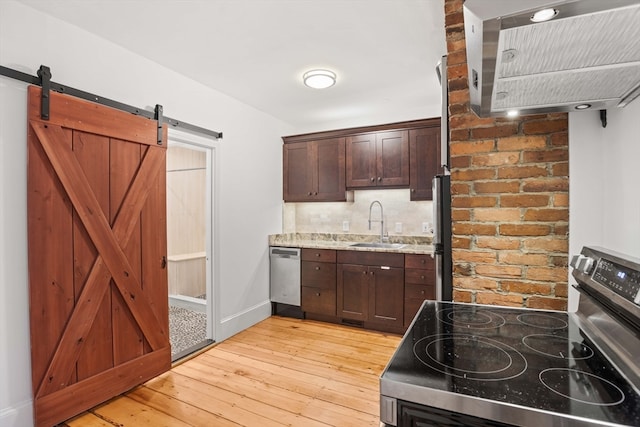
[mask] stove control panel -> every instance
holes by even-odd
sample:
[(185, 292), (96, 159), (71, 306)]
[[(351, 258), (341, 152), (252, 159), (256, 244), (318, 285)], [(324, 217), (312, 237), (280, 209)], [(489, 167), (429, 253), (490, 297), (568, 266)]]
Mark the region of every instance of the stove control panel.
[(640, 272), (603, 258), (601, 258), (598, 263), (593, 276), (594, 280), (610, 289), (614, 292), (628, 300), (640, 305)]

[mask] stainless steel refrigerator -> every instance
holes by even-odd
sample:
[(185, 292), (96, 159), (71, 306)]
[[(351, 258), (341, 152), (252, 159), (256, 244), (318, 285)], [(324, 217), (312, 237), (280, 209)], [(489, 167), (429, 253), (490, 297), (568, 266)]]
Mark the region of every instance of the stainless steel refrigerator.
[(433, 235), (434, 255), (436, 271), (436, 285), (437, 299), (444, 301), (452, 301), (452, 244), (450, 179), (450, 175), (436, 175), (433, 179)]
[(442, 107), (441, 124), (441, 155), (440, 164), (445, 174), (435, 176), (433, 180), (433, 214), (434, 234), (433, 241), (435, 252), (437, 296), (437, 300), (452, 301), (452, 234), (451, 205), (449, 165), (450, 156), (449, 151), (448, 102), (447, 56), (445, 54), (437, 64), (436, 71), (441, 84)]

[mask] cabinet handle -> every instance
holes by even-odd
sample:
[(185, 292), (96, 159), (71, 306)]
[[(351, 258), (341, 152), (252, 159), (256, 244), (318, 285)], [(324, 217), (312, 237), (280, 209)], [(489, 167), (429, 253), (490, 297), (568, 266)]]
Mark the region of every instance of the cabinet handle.
[(320, 257), (320, 253), (316, 253), (316, 255), (315, 253), (316, 257)]
[(367, 271), (363, 271), (363, 274), (366, 275), (367, 273)]
[(378, 177), (378, 182), (379, 182), (383, 179), (381, 177)]
[(421, 290), (421, 295), (424, 295), (425, 293), (425, 291), (423, 290)]
[(425, 279), (425, 276), (423, 275), (421, 275), (421, 279)]
[(318, 296), (322, 295), (318, 292), (316, 294), (316, 296), (320, 297)]
[(312, 194), (312, 192), (310, 192), (309, 191), (308, 196), (311, 196)]
[(371, 270), (370, 275), (374, 275), (374, 271), (372, 271)]
[(371, 177), (370, 181), (371, 179), (371, 182), (373, 182), (375, 181), (375, 177)]
[(413, 193), (415, 193), (415, 189), (413, 189), (409, 190)]
[(421, 259), (421, 264), (425, 264), (426, 260), (425, 259)]
[(321, 269), (319, 268), (321, 267), (317, 266), (316, 265), (315, 270), (319, 271)]

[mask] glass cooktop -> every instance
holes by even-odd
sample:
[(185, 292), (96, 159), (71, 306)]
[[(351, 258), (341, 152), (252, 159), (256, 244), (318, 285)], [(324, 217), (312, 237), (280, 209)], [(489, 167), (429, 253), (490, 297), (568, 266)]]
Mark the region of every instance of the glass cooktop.
[[(630, 383), (614, 368), (591, 341), (583, 333), (568, 313), (429, 301), (425, 301), (412, 326), (405, 336), (381, 378), (381, 394), (434, 407), (451, 406), (443, 408), (465, 413), (465, 407), (476, 407), (478, 398), (496, 405), (506, 405), (512, 413), (517, 414), (517, 410), (532, 410), (555, 414), (563, 418), (593, 420), (600, 424), (621, 425), (640, 425), (640, 396)], [(488, 414), (496, 411), (484, 409)], [(477, 412), (469, 415), (484, 415)]]

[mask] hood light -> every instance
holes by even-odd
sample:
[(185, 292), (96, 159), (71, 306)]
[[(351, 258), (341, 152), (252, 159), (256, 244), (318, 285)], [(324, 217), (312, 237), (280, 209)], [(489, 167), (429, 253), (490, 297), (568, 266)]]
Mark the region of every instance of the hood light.
[(545, 8), (547, 9), (542, 9), (533, 14), (530, 18), (531, 21), (535, 23), (545, 22), (550, 20), (554, 18), (554, 17), (558, 15), (558, 10), (554, 8)]
[(579, 110), (583, 110), (591, 108), (592, 105), (587, 103), (583, 103), (585, 104), (579, 104), (574, 107), (574, 109)]
[(519, 111), (517, 110), (509, 110), (507, 113), (507, 117), (517, 117), (519, 115)]
[(318, 69), (307, 71), (303, 76), (303, 80), (305, 85), (312, 88), (317, 89), (324, 89), (330, 87), (334, 85), (336, 81), (336, 74), (330, 70)]

